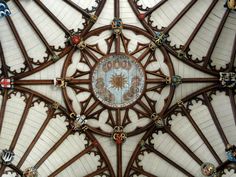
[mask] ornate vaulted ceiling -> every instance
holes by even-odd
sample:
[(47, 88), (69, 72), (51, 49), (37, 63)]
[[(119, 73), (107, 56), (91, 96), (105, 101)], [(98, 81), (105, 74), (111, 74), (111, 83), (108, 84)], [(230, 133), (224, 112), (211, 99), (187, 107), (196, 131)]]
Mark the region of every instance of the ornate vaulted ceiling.
[(231, 0), (228, 4), (223, 0), (65, 0), (11, 0), (7, 2), (11, 15), (0, 18), (1, 95), (0, 100), (0, 146), (1, 154), (0, 177), (27, 176), (34, 172), (43, 177), (49, 176), (70, 177), (112, 176), (117, 177), (160, 176), (170, 177), (203, 176), (201, 169), (210, 164), (215, 175), (224, 176), (235, 176), (235, 164), (226, 155), (225, 149), (228, 144), (236, 144), (235, 64), (236, 48), (236, 22), (235, 1)]

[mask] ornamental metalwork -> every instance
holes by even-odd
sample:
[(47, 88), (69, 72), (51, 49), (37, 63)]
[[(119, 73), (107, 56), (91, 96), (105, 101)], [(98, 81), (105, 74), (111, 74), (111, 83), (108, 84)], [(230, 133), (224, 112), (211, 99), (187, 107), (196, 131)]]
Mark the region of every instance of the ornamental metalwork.
[(10, 165), (14, 159), (15, 154), (13, 154), (15, 153), (9, 150), (5, 149), (4, 149), (1, 154), (1, 163), (5, 165)]
[(7, 16), (10, 16), (11, 12), (8, 6), (5, 1), (1, 0), (0, 1), (0, 18)]
[(221, 83), (221, 84), (223, 87), (232, 88), (236, 86), (236, 73), (232, 72), (220, 72), (220, 79), (219, 79)]

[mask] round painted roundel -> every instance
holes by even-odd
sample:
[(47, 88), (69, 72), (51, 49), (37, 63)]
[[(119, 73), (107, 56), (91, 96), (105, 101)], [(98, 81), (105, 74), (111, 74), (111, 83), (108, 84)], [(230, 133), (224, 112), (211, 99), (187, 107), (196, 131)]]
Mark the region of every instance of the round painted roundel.
[(96, 97), (104, 104), (110, 107), (119, 108), (127, 106), (135, 102), (139, 98), (142, 93), (144, 89), (145, 81), (145, 76), (141, 65), (132, 58), (124, 54), (115, 55), (117, 54), (112, 54), (104, 58), (96, 65), (94, 70), (92, 74), (92, 85), (93, 91)]

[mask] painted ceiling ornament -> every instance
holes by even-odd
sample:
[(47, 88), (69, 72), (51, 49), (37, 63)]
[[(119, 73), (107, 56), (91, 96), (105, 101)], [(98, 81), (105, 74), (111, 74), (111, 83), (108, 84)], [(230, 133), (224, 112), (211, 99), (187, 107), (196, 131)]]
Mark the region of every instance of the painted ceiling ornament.
[(2, 78), (0, 81), (0, 89), (13, 89), (14, 87), (14, 79), (10, 78)]
[(187, 59), (187, 55), (186, 52), (185, 52), (182, 50), (178, 50), (177, 53), (178, 58), (183, 59)]
[(0, 0), (0, 18), (7, 16), (10, 16), (11, 13), (9, 8), (7, 4), (4, 0)]
[(236, 12), (236, 0), (227, 0), (225, 4), (225, 7), (231, 10), (235, 10)]
[(164, 121), (157, 113), (153, 113), (151, 116), (151, 118), (155, 123), (158, 128), (160, 128), (164, 127)]
[(75, 120), (71, 121), (70, 125), (73, 130), (74, 131), (84, 130), (83, 131), (87, 130), (88, 127), (86, 125), (87, 122), (86, 117), (85, 115), (78, 115), (80, 114), (76, 115), (75, 113), (71, 113), (70, 116), (70, 117)]
[(113, 54), (105, 57), (101, 60), (99, 62), (94, 69), (92, 76), (92, 86), (94, 94), (102, 103), (110, 107), (115, 108), (122, 108), (132, 104), (141, 96), (144, 89), (145, 83), (145, 75), (141, 65), (136, 61), (128, 55), (123, 54), (117, 55)]
[(163, 42), (164, 44), (167, 40), (168, 35), (167, 35), (162, 32), (156, 32), (156, 36), (154, 37), (154, 41), (156, 45), (160, 47), (161, 46), (163, 45)]
[(59, 56), (55, 54), (56, 55), (53, 55), (51, 59), (52, 59), (53, 62), (55, 62), (59, 60), (61, 58)]
[(89, 24), (90, 23), (94, 24), (97, 20), (97, 16), (95, 15), (91, 15), (89, 20)]
[(4, 149), (1, 154), (1, 163), (5, 165), (10, 165), (14, 159), (15, 154), (13, 154), (15, 153), (9, 150), (5, 149)]
[(145, 140), (142, 139), (139, 143), (141, 147), (144, 147), (146, 143)]
[(119, 18), (114, 18), (112, 22), (112, 27), (113, 31), (116, 36), (120, 34), (121, 34), (123, 27), (123, 23), (121, 19)]
[(114, 128), (112, 137), (116, 144), (121, 144), (127, 139), (127, 135), (126, 134), (123, 130), (123, 126), (115, 126)]
[(57, 102), (53, 102), (51, 106), (52, 109), (57, 110), (59, 108), (60, 104)]
[(171, 86), (176, 87), (182, 83), (182, 77), (178, 75), (175, 75), (171, 77)]
[(138, 16), (139, 20), (144, 20), (145, 18), (145, 14), (144, 13), (140, 13)]
[(236, 73), (232, 72), (220, 72), (220, 77), (219, 81), (220, 81), (222, 86), (225, 87), (231, 88), (236, 87)]
[(54, 78), (54, 86), (57, 87), (66, 88), (68, 84), (68, 82), (73, 78), (69, 77), (65, 77), (67, 78)]
[(157, 47), (157, 45), (152, 41), (151, 43), (150, 41), (149, 48), (150, 50), (155, 51), (155, 50)]
[(87, 43), (86, 45), (85, 41), (81, 40), (79, 44), (76, 46), (81, 50), (82, 50), (86, 48), (87, 47)]
[(234, 145), (228, 144), (226, 147), (225, 151), (226, 153), (227, 159), (232, 162), (236, 162), (236, 146)]
[(30, 167), (26, 169), (25, 169), (23, 173), (23, 177), (38, 177), (38, 173), (36, 168), (34, 167)]
[(202, 164), (201, 167), (201, 171), (204, 176), (209, 177), (218, 177), (218, 175), (217, 175), (215, 166), (211, 163), (206, 162)]

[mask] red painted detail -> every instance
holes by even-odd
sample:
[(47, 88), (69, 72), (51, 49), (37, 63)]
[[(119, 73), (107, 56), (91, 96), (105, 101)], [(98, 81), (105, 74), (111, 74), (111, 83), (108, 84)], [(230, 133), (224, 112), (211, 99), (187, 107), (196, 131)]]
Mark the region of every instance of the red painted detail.
[(71, 41), (73, 45), (76, 45), (80, 43), (80, 37), (76, 35), (75, 35), (71, 37)]
[(11, 87), (11, 83), (10, 79), (2, 79), (0, 82), (1, 87), (4, 88), (10, 88)]
[(100, 144), (96, 141), (94, 141), (92, 142), (93, 146), (98, 146)]
[(138, 17), (140, 20), (144, 20), (145, 18), (145, 14), (141, 13), (138, 15)]

